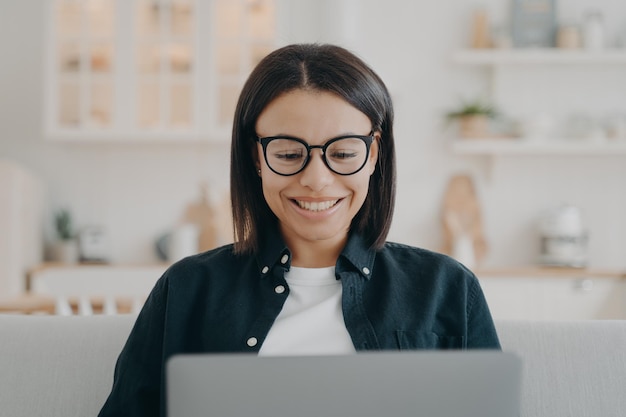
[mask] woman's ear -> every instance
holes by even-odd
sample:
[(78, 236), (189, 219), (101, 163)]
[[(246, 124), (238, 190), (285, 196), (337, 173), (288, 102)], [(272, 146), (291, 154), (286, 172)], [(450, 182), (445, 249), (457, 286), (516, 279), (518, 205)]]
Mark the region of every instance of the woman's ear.
[(262, 145), (256, 143), (252, 150), (252, 157), (255, 167), (255, 169), (258, 175), (261, 176), (261, 165), (259, 157), (260, 151), (259, 147)]
[(369, 170), (370, 177), (375, 171), (380, 149), (379, 143), (380, 139), (380, 133), (376, 132), (374, 135), (374, 139), (370, 147), (369, 162), (370, 172)]

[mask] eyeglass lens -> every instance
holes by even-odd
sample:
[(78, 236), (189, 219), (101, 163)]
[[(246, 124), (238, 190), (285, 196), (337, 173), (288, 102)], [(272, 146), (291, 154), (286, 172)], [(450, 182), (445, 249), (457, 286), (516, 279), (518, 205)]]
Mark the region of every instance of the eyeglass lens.
[[(367, 154), (367, 145), (365, 141), (359, 138), (343, 138), (330, 143), (326, 148), (323, 157), (328, 167), (337, 173), (347, 175), (352, 174), (360, 170), (366, 162)], [(266, 154), (266, 159), (269, 166), (275, 171), (281, 174), (288, 175), (296, 173), (301, 170), (308, 160), (308, 154), (307, 147), (302, 143), (293, 139), (283, 138), (271, 140), (267, 145)]]

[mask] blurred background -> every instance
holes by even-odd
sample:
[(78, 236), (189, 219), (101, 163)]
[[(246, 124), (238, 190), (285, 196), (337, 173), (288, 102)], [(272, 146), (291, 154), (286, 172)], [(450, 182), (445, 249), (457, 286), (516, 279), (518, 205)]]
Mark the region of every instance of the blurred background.
[[(588, 268), (622, 274), (626, 267), (626, 3), (620, 0), (444, 0), (437, 2), (353, 0), (0, 0), (0, 261), (4, 295), (24, 290), (24, 276), (47, 261), (140, 265), (166, 264), (184, 255), (232, 241), (228, 210), (229, 144), (232, 113), (239, 90), (254, 64), (272, 49), (294, 42), (333, 42), (351, 49), (373, 67), (386, 82), (395, 102), (398, 182), (396, 213), (389, 239), (452, 254), (477, 271), (548, 266)], [(58, 248), (61, 241), (75, 242), (67, 254)], [(468, 126), (466, 116), (479, 116)]]

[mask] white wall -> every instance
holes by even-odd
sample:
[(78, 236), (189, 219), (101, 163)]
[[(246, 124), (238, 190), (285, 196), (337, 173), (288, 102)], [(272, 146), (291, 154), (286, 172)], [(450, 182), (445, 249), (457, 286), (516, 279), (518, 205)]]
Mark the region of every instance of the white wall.
[[(386, 82), (395, 100), (399, 182), (396, 216), (390, 239), (437, 250), (441, 241), (439, 211), (444, 187), (450, 175), (461, 171), (473, 174), (478, 184), (491, 250), (486, 264), (494, 266), (522, 265), (534, 262), (538, 247), (534, 224), (541, 211), (565, 200), (580, 205), (591, 230), (590, 260), (593, 267), (626, 268), (626, 157), (555, 157), (499, 158), (490, 164), (482, 157), (454, 157), (446, 147), (447, 136), (442, 130), (442, 114), (457, 103), (459, 97), (483, 92), (488, 86), (488, 80), (480, 70), (457, 67), (449, 63), (451, 52), (466, 45), (472, 7), (481, 3), (456, 0), (432, 2), (344, 0), (330, 19), (322, 8), (324, 4), (338, 4), (334, 1), (307, 3), (312, 0), (291, 1), (292, 22), (284, 31), (287, 41), (337, 41), (353, 49), (375, 68)], [(187, 204), (197, 198), (199, 184), (208, 178), (219, 190), (227, 187), (228, 145), (142, 146), (50, 144), (42, 138), (43, 59), (44, 31), (43, 1), (0, 1), (2, 8), (0, 20), (0, 156), (18, 161), (38, 174), (46, 184), (49, 210), (67, 205), (75, 212), (77, 224), (102, 223), (110, 233), (113, 261), (134, 263), (155, 261), (153, 241), (177, 221)], [(626, 4), (622, 1), (561, 1), (560, 13), (570, 19), (577, 18), (585, 7), (592, 5), (608, 9), (607, 24), (615, 28), (626, 25)], [(495, 19), (504, 21), (508, 13), (508, 0), (485, 1)], [(345, 16), (345, 25), (338, 29), (339, 16)]]

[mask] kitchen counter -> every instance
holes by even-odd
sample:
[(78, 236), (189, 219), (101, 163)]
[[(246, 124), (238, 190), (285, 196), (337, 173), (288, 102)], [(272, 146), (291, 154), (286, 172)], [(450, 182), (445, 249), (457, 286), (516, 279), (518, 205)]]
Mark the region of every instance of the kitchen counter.
[(473, 271), (477, 277), (492, 278), (505, 278), (509, 277), (514, 278), (539, 278), (543, 277), (558, 278), (620, 278), (626, 280), (626, 271), (602, 269), (580, 268), (556, 267), (526, 266), (518, 266), (520, 267), (500, 268), (488, 268), (482, 269), (478, 268)]

